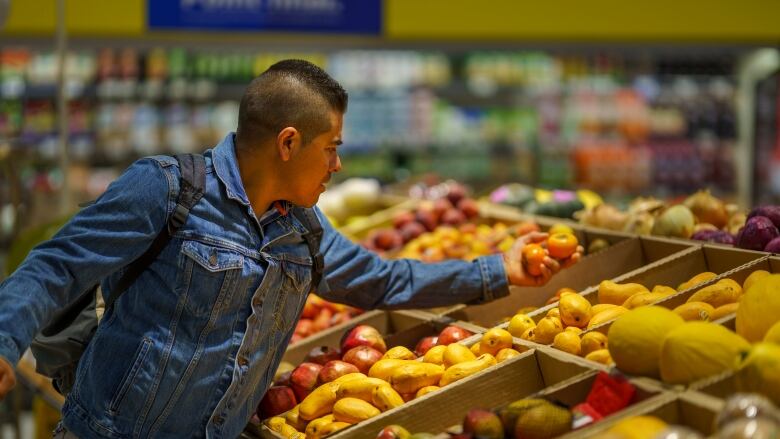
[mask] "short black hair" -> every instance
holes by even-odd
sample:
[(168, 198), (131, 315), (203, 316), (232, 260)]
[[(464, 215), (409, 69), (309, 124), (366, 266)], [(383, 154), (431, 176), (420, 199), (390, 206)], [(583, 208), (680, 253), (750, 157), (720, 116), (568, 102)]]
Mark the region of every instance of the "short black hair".
[(250, 83), (243, 96), (239, 108), (237, 134), (237, 142), (248, 146), (275, 136), (284, 128), (290, 126), (297, 128), (301, 133), (304, 145), (309, 143), (313, 138), (331, 129), (329, 114), (334, 110), (342, 114), (346, 112), (348, 97), (342, 86), (322, 69), (311, 62), (297, 59), (290, 59), (275, 63)]

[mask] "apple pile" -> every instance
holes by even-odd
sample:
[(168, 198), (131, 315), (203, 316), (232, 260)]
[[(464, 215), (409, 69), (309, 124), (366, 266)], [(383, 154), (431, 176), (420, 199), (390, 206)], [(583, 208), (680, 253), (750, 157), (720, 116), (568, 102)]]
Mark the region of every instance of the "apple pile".
[(423, 200), (414, 211), (399, 212), (393, 219), (393, 224), (392, 228), (379, 229), (371, 232), (367, 238), (362, 242), (363, 246), (373, 251), (382, 252), (400, 249), (406, 243), (427, 232), (433, 232), (438, 227), (444, 225), (456, 227), (479, 216), (479, 206), (474, 199), (466, 197), (465, 190), (450, 191), (447, 195), (435, 200)]
[(290, 342), (291, 344), (300, 341), (305, 338), (316, 333), (349, 320), (363, 312), (362, 310), (342, 304), (333, 303), (325, 300), (314, 294), (310, 294), (307, 298), (302, 313)]
[[(308, 436), (323, 437), (324, 422), (340, 424), (327, 427), (331, 429), (342, 428), (437, 389), (441, 386), (465, 377), (493, 364), (497, 360), (476, 362), (466, 371), (466, 365), (458, 365), (463, 371), (446, 378), (445, 367), (477, 359), (467, 346), (456, 343), (474, 334), (469, 331), (453, 325), (447, 326), (437, 336), (424, 338), (417, 344), (416, 353), (403, 346), (397, 346), (389, 349), (378, 330), (368, 325), (357, 325), (344, 334), (338, 348), (323, 346), (312, 349), (300, 365), (277, 374), (274, 381), (257, 408), (257, 418), (266, 420), (266, 426), (290, 438), (295, 433), (306, 432)], [(328, 403), (328, 389), (333, 390), (333, 400)], [(332, 405), (343, 399), (347, 401), (336, 407)], [(356, 398), (363, 399), (363, 403), (352, 401)], [(436, 360), (432, 352), (438, 349)], [(378, 392), (377, 387), (388, 387)], [(376, 389), (380, 396), (373, 395)]]

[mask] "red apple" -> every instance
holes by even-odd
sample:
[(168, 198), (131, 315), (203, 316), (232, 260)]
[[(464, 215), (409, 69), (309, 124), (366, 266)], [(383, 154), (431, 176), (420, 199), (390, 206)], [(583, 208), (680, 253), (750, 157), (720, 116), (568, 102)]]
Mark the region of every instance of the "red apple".
[(341, 352), (345, 353), (351, 349), (358, 346), (368, 346), (373, 348), (382, 353), (386, 352), (386, 345), (384, 339), (377, 329), (368, 325), (357, 325), (349, 330), (342, 336), (340, 344)]
[(441, 223), (454, 226), (460, 225), (466, 221), (466, 217), (462, 211), (453, 208), (448, 210), (443, 214), (441, 219)]
[(357, 346), (347, 351), (343, 356), (342, 360), (355, 366), (362, 373), (367, 374), (372, 365), (381, 359), (383, 355), (383, 353), (369, 346)]
[(390, 425), (383, 428), (379, 433), (375, 439), (406, 439), (410, 437), (410, 432), (403, 427), (399, 425)]
[(292, 389), (286, 386), (272, 386), (267, 391), (260, 403), (258, 407), (258, 417), (263, 419), (278, 415), (292, 409), (297, 403), (296, 397)]
[(402, 246), (403, 242), (401, 236), (397, 230), (393, 229), (382, 229), (377, 232), (374, 237), (374, 243), (376, 247), (382, 250), (391, 250)]
[(454, 325), (450, 325), (443, 329), (438, 336), (438, 340), (437, 344), (446, 346), (447, 345), (457, 342), (473, 335), (473, 333), (467, 330)]
[(303, 400), (317, 385), (318, 375), (323, 366), (315, 363), (308, 362), (304, 362), (294, 369), (291, 376), (291, 380), (292, 388), (298, 400)]
[(334, 380), (346, 374), (360, 372), (357, 366), (349, 362), (338, 360), (333, 360), (325, 364), (318, 374), (318, 384), (320, 385)]
[(438, 338), (437, 336), (428, 336), (430, 337), (425, 337), (420, 340), (417, 344), (414, 350), (416, 355), (419, 357), (424, 356), (427, 351), (434, 346), (436, 346)]
[(475, 200), (468, 198), (464, 198), (458, 203), (457, 208), (469, 219), (476, 218), (479, 214), (479, 206)]
[(420, 223), (416, 221), (414, 221), (404, 225), (400, 230), (400, 234), (404, 244), (416, 238), (426, 232), (426, 228)]
[(453, 206), (457, 206), (462, 199), (466, 197), (466, 188), (460, 184), (454, 183), (449, 186), (449, 190), (447, 194), (447, 199), (451, 202)]
[(406, 224), (415, 221), (415, 216), (412, 212), (408, 211), (404, 211), (396, 214), (393, 218), (393, 225), (395, 229), (400, 229)]
[(438, 220), (432, 211), (418, 210), (416, 214), (416, 219), (420, 224), (424, 226), (427, 231), (432, 231), (436, 228), (438, 224)]
[(328, 308), (322, 308), (317, 316), (313, 321), (312, 328), (313, 326), (313, 332), (317, 332), (321, 331), (330, 327), (330, 320), (333, 315), (333, 311)]
[(441, 219), (445, 212), (449, 210), (454, 208), (453, 204), (449, 200), (445, 198), (441, 198), (434, 201), (433, 208), (433, 213), (437, 219), (441, 220)]
[(335, 360), (339, 360), (341, 357), (339, 350), (335, 348), (327, 346), (319, 346), (312, 349), (305, 357), (304, 362), (308, 362), (318, 364), (323, 366), (330, 361)]
[(291, 387), (292, 385), (291, 378), (293, 371), (294, 370), (292, 370), (281, 373), (273, 382), (273, 385), (278, 386), (284, 386)]
[(301, 337), (305, 337), (313, 333), (313, 321), (310, 319), (300, 319), (297, 323), (294, 333), (300, 335)]

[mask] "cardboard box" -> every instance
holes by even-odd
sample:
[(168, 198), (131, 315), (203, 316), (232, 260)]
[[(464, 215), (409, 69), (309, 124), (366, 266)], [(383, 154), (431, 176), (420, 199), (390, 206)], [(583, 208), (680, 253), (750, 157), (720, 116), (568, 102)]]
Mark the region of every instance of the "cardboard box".
[[(515, 400), (524, 398), (556, 384), (590, 371), (583, 363), (560, 355), (556, 352), (530, 350), (518, 356), (447, 386), (443, 389), (413, 400), (397, 408), (385, 412), (378, 416), (352, 426), (329, 437), (333, 439), (360, 438), (372, 438), (387, 425), (400, 424), (412, 432), (427, 431), (442, 431), (448, 427), (461, 422), (464, 415), (469, 409), (476, 407), (491, 409)], [(261, 425), (250, 424), (247, 428), (247, 433), (256, 437), (280, 439), (278, 435)]]
[(707, 398), (700, 398), (694, 393), (684, 393), (682, 394), (666, 394), (622, 411), (612, 419), (602, 421), (587, 430), (589, 431), (575, 432), (562, 438), (582, 438), (593, 437), (608, 430), (617, 423), (630, 417), (643, 415), (656, 416), (671, 426), (676, 425), (690, 428), (705, 436), (711, 435), (714, 431), (714, 423), (718, 413), (723, 409), (723, 402)]
[[(607, 237), (615, 244), (595, 254), (586, 256), (577, 264), (560, 272), (544, 287), (512, 287), (510, 295), (487, 304), (464, 307), (452, 311), (448, 316), (489, 328), (497, 325), (504, 319), (510, 317), (521, 308), (532, 306), (536, 307), (543, 306), (549, 297), (553, 296), (558, 289), (568, 287), (584, 293), (594, 291), (600, 282), (606, 279), (614, 279), (657, 262), (666, 260), (684, 252), (692, 252), (700, 249), (675, 241), (659, 240), (652, 238), (638, 237), (622, 240), (620, 235), (611, 235), (586, 229), (581, 233), (588, 238)], [(545, 315), (546, 311), (537, 313), (539, 319)]]

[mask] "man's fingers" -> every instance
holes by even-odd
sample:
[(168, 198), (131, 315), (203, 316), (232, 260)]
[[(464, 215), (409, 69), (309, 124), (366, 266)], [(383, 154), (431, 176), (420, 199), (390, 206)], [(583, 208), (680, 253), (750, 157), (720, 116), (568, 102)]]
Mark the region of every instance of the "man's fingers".
[(532, 232), (520, 238), (527, 243), (537, 243), (545, 241), (549, 237), (549, 233), (539, 232)]
[(558, 273), (556, 272), (560, 271), (561, 267), (560, 263), (554, 259), (550, 257), (546, 257), (543, 261), (543, 266), (549, 269), (552, 275), (553, 274)]
[(0, 400), (4, 399), (7, 394), (15, 387), (16, 381), (15, 376), (11, 373), (5, 372), (0, 374)]

